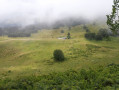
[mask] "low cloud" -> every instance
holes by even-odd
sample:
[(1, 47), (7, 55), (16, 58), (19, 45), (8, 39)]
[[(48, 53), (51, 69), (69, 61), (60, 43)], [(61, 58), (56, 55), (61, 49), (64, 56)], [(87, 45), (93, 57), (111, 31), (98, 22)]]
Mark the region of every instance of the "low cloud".
[(58, 20), (69, 17), (82, 17), (86, 19), (92, 20), (100, 16), (102, 16), (106, 17), (107, 14), (111, 13), (113, 1), (111, 0), (0, 0), (0, 23), (18, 23), (22, 25), (26, 25), (31, 24), (37, 22), (43, 22), (52, 23)]

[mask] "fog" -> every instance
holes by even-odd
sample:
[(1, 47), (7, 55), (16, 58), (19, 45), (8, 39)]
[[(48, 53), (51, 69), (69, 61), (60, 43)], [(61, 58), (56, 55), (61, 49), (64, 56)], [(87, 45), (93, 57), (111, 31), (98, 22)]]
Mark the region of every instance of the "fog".
[(65, 18), (72, 17), (76, 18), (77, 17), (84, 18), (89, 20), (93, 20), (100, 17), (104, 17), (105, 18), (107, 14), (110, 14), (112, 9), (113, 0), (0, 0), (0, 24), (16, 24), (27, 25), (40, 22), (40, 23), (44, 22), (49, 23), (53, 23), (58, 20), (61, 20)]

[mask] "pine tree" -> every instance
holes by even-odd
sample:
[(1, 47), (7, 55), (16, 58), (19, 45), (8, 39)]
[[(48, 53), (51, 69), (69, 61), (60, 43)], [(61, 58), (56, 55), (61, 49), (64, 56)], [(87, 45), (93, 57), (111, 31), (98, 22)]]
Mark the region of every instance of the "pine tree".
[(72, 38), (71, 37), (69, 32), (68, 31), (67, 38), (68, 39)]

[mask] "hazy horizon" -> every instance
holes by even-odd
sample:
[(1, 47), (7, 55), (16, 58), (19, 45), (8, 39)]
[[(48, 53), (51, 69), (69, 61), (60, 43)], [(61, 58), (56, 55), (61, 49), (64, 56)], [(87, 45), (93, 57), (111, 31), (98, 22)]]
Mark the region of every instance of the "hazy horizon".
[(76, 18), (80, 17), (91, 20), (95, 19), (99, 17), (103, 17), (105, 18), (107, 14), (110, 14), (112, 9), (113, 0), (69, 0), (71, 1), (67, 0), (0, 0), (0, 23), (8, 23), (6, 24), (12, 23), (16, 24), (18, 23), (24, 25), (33, 24), (31, 23), (39, 22), (43, 22), (52, 23), (57, 20), (61, 20), (61, 19), (69, 17), (78, 17)]

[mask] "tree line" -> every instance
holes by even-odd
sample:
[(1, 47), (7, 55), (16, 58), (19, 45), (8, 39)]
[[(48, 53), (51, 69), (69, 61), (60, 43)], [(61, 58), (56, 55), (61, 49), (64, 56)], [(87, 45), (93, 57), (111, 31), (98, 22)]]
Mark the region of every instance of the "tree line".
[(4, 36), (13, 37), (30, 37), (32, 33), (38, 33), (36, 32), (40, 29), (33, 26), (29, 26), (22, 28), (23, 27), (13, 26), (11, 27), (0, 27), (0, 36)]

